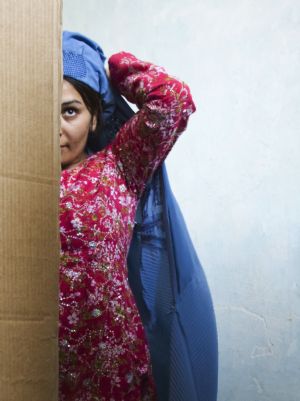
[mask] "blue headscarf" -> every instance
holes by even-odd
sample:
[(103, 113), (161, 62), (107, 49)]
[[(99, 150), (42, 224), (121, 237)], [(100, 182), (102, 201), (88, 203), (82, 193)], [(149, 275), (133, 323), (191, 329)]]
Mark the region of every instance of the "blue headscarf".
[(105, 70), (104, 63), (106, 59), (103, 51), (97, 43), (79, 33), (64, 31), (63, 34), (63, 71), (64, 75), (80, 81), (84, 83), (100, 94), (103, 102), (103, 121), (105, 123), (115, 110), (115, 101)]
[[(159, 401), (217, 401), (218, 356), (217, 335), (215, 317), (211, 298), (205, 275), (190, 238), (179, 208), (169, 185), (164, 163), (155, 173), (147, 186), (139, 203), (136, 215), (136, 224), (127, 261), (129, 281), (145, 328), (149, 344), (154, 375)], [(122, 97), (111, 88), (104, 69), (105, 56), (99, 45), (81, 34), (64, 31), (63, 36), (63, 64), (64, 74), (87, 84), (101, 95), (104, 105), (104, 113), (103, 118), (105, 122), (103, 136), (106, 144), (115, 136), (122, 124), (135, 114)]]

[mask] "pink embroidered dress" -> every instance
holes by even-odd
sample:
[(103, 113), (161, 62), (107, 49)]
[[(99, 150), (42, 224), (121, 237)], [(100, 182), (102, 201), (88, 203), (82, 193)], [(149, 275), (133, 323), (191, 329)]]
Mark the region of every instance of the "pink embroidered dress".
[(137, 401), (156, 400), (148, 348), (142, 323), (131, 291), (128, 284), (126, 261), (131, 239), (138, 200), (148, 179), (165, 158), (181, 132), (186, 128), (188, 117), (195, 109), (188, 87), (182, 82), (167, 75), (163, 68), (139, 60), (129, 53), (122, 52), (111, 56), (109, 63), (112, 84), (130, 101), (136, 103), (140, 111), (123, 125), (113, 142), (103, 150), (89, 157), (72, 169), (63, 170), (61, 174), (60, 215), (61, 258), (60, 269), (60, 315), (59, 336), (60, 358), (59, 401)]

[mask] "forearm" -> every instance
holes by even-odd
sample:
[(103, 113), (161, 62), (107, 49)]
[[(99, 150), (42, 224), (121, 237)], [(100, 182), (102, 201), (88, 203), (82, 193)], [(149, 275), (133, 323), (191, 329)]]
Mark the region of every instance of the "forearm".
[(138, 60), (133, 54), (122, 52), (109, 57), (109, 69), (111, 82), (117, 89), (129, 101), (136, 104), (139, 109), (149, 106), (151, 110), (152, 117), (154, 117), (153, 112), (159, 117), (160, 122), (167, 117), (173, 128), (180, 131), (184, 129), (189, 115), (195, 111), (195, 107), (188, 86), (183, 82), (167, 74), (164, 68), (155, 65), (148, 62)]
[(146, 182), (160, 164), (166, 157), (182, 131), (186, 128), (189, 116), (196, 110), (188, 86), (184, 83), (168, 75), (165, 70), (150, 63), (141, 61), (131, 54), (122, 52), (114, 55), (109, 60), (109, 65), (111, 81), (118, 91), (128, 99), (139, 107), (139, 112), (132, 117), (127, 123), (123, 125), (112, 145), (112, 149), (118, 160), (118, 165), (122, 166), (122, 171), (126, 178), (129, 187), (137, 194), (141, 194)]

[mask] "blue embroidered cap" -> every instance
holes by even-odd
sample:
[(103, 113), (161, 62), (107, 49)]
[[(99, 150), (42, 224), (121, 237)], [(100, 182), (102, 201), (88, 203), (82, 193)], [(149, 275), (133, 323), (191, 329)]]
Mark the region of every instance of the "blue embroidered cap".
[(68, 76), (84, 83), (100, 94), (103, 102), (103, 113), (102, 117), (104, 122), (111, 116), (115, 109), (115, 105), (114, 96), (105, 71), (104, 63), (106, 59), (102, 49), (97, 43), (81, 34), (76, 32), (64, 31), (63, 36), (62, 48), (63, 52), (63, 72), (64, 76)]

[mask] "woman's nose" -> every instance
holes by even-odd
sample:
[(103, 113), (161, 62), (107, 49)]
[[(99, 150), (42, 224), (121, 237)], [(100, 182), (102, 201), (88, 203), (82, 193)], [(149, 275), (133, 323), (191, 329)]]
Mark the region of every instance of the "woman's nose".
[(60, 123), (59, 136), (61, 137), (63, 133), (63, 125), (64, 121), (61, 115), (60, 118)]

